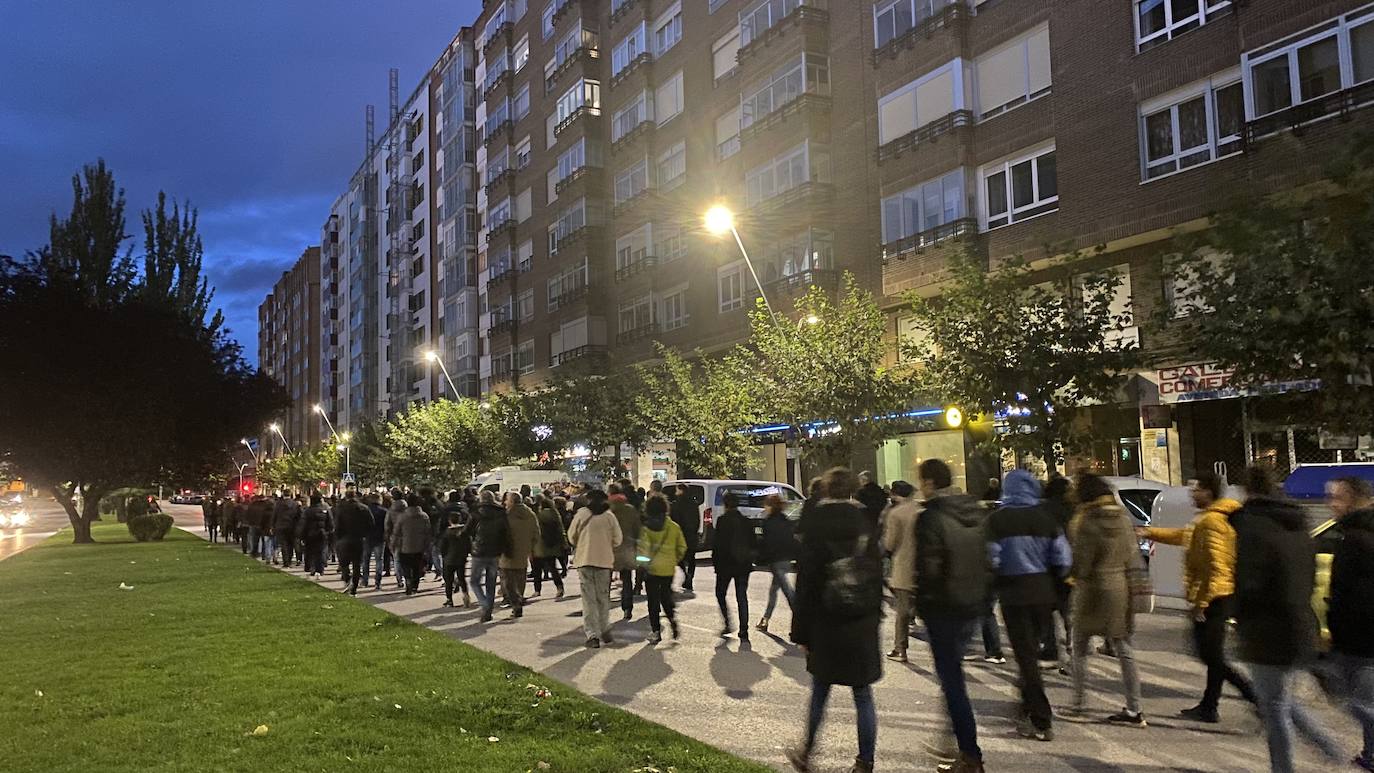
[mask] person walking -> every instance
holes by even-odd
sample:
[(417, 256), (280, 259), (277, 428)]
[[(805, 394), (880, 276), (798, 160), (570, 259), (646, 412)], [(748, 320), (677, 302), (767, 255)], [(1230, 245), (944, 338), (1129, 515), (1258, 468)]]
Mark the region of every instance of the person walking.
[(294, 550), (298, 537), (298, 525), (301, 518), (301, 509), (299, 504), (293, 497), (281, 497), (273, 507), (273, 529), (276, 541), (281, 552), (283, 568), (290, 568), (295, 558)]
[(686, 542), (686, 551), (680, 564), (683, 573), (682, 592), (692, 593), (696, 564), (696, 554), (699, 549), (701, 526), (700, 504), (691, 494), (687, 484), (678, 484), (675, 490), (675, 497), (671, 503), (670, 514), (673, 521), (679, 526)]
[(880, 539), (866, 510), (852, 498), (859, 482), (850, 470), (836, 467), (825, 474), (826, 497), (819, 502), (800, 547), (796, 595), (790, 639), (803, 648), (812, 683), (805, 736), (800, 746), (785, 750), (788, 760), (797, 771), (807, 773), (832, 687), (836, 685), (851, 687), (857, 716), (858, 753), (850, 773), (870, 773), (874, 768), (878, 722), (871, 685), (883, 676), (878, 630), (883, 596)]
[(328, 533), (328, 517), (323, 505), (322, 497), (316, 492), (310, 495), (309, 506), (303, 514), (300, 523), (300, 532), (303, 545), (303, 560), (308, 576), (313, 577), (324, 576), (324, 551)]
[(221, 508), (222, 541), (227, 545), (236, 538), (240, 524), (240, 506), (237, 496), (226, 498)]
[(988, 557), (986, 533), (986, 514), (980, 502), (954, 488), (949, 466), (939, 459), (928, 459), (918, 466), (918, 484), (926, 505), (916, 525), (916, 613), (925, 624), (936, 671), (959, 752), (945, 768), (954, 773), (980, 773), (984, 770), (981, 750), (977, 741), (977, 724), (968, 695), (961, 656), (973, 625), (986, 607), (992, 578)]
[(343, 579), (347, 592), (356, 597), (359, 583), (364, 581), (363, 557), (367, 541), (374, 525), (372, 511), (357, 499), (357, 488), (349, 485), (344, 496), (333, 508), (334, 521), (336, 525), (336, 551), (339, 557)]
[(533, 568), (534, 597), (541, 596), (543, 579), (550, 578), (556, 589), (556, 599), (561, 599), (564, 595), (564, 584), (557, 564), (559, 557), (565, 554), (567, 542), (566, 531), (553, 499), (542, 493), (538, 499), (537, 515), (540, 539), (534, 549)]
[(637, 558), (645, 575), (646, 592), (651, 632), (648, 644), (659, 644), (662, 640), (660, 613), (668, 619), (674, 641), (680, 637), (671, 585), (677, 566), (688, 548), (679, 526), (668, 518), (669, 510), (667, 499), (658, 494), (648, 495), (645, 504), (645, 522), (637, 542)]
[(394, 522), (391, 538), (392, 551), (397, 557), (399, 568), (404, 580), (405, 596), (416, 595), (433, 537), (432, 527), (428, 516), (422, 508), (419, 494), (412, 492), (405, 496), (405, 509)]
[(712, 560), (716, 574), (715, 593), (723, 623), (720, 637), (727, 637), (736, 630), (726, 599), (730, 585), (734, 585), (739, 624), (738, 638), (742, 644), (749, 642), (748, 623), (748, 584), (754, 561), (754, 532), (752, 524), (739, 512), (739, 495), (728, 491), (722, 498), (724, 510), (715, 520), (715, 530)]
[[(1069, 674), (1069, 645), (1071, 612), (1070, 599), (1072, 587), (1066, 578), (1060, 578), (1055, 584), (1056, 597), (1055, 610), (1059, 618), (1059, 627), (1063, 632), (1062, 641), (1052, 620), (1041, 644), (1040, 660), (1045, 663), (1057, 663), (1061, 674)], [(1074, 508), (1069, 499), (1071, 487), (1068, 477), (1054, 474), (1044, 488), (1043, 508), (1054, 517), (1061, 530), (1067, 535)], [(1072, 538), (1069, 545), (1072, 549)]]
[(1189, 525), (1181, 528), (1137, 527), (1137, 534), (1154, 542), (1185, 547), (1183, 586), (1190, 609), (1193, 642), (1199, 658), (1206, 666), (1206, 684), (1200, 704), (1179, 712), (1185, 718), (1206, 723), (1218, 723), (1218, 708), (1224, 682), (1231, 683), (1252, 705), (1256, 699), (1250, 681), (1225, 660), (1227, 621), (1233, 614), (1234, 577), (1236, 560), (1236, 533), (1230, 517), (1242, 508), (1239, 502), (1223, 497), (1221, 480), (1209, 471), (1202, 471), (1190, 484), (1191, 498), (1199, 513)]
[(223, 500), (207, 497), (202, 505), (205, 512), (206, 530), (210, 544), (214, 544), (218, 542), (220, 526), (222, 522), (223, 508)]
[(620, 607), (623, 614), (623, 619), (627, 621), (632, 619), (635, 593), (642, 581), (635, 555), (639, 532), (642, 526), (642, 517), (640, 511), (631, 504), (618, 483), (613, 483), (608, 488), (608, 500), (622, 532), (623, 540), (616, 552), (616, 563), (615, 568), (618, 573), (621, 587)]
[(1123, 710), (1108, 717), (1108, 722), (1143, 728), (1147, 726), (1141, 707), (1141, 689), (1131, 641), (1134, 625), (1131, 585), (1131, 575), (1145, 571), (1130, 517), (1117, 502), (1110, 485), (1100, 476), (1085, 472), (1078, 475), (1076, 488), (1081, 502), (1072, 537), (1073, 562), (1069, 577), (1073, 580), (1072, 647), (1073, 710), (1080, 713), (1084, 708), (1087, 665), (1090, 637), (1101, 636), (1110, 644), (1120, 667), (1126, 705)]
[(386, 550), (386, 541), (385, 534), (387, 510), (381, 504), (381, 497), (375, 493), (369, 493), (363, 500), (373, 518), (364, 549), (362, 573), (364, 582), (373, 577), (372, 588), (380, 592), (384, 566), (384, 557)]
[(888, 583), (893, 592), (894, 621), (893, 648), (887, 655), (889, 659), (902, 663), (908, 663), (908, 646), (914, 614), (916, 543), (915, 529), (921, 508), (911, 484), (904, 481), (895, 481), (891, 486), (894, 505), (886, 514), (883, 532), (883, 549), (890, 557), (891, 567)]
[(439, 539), (439, 550), (442, 555), (442, 573), (444, 584), (445, 600), (441, 606), (453, 608), (455, 584), (461, 590), (464, 608), (470, 607), (470, 599), (465, 574), (467, 555), (471, 549), (471, 541), (464, 528), (464, 512), (451, 508), (446, 515), (449, 525)]
[(594, 490), (587, 495), (587, 505), (576, 512), (568, 531), (568, 538), (574, 549), (573, 566), (577, 569), (580, 580), (584, 631), (587, 636), (586, 647), (597, 648), (603, 643), (610, 644), (613, 640), (609, 621), (611, 573), (616, 561), (616, 548), (622, 543), (623, 537), (618, 521), (610, 509), (607, 494)]
[(482, 491), (476, 512), (470, 516), (466, 529), (471, 543), (471, 558), (470, 578), (471, 590), (482, 610), (481, 622), (489, 622), (492, 618), (498, 574), (498, 562), (510, 542), (510, 535), (505, 511), (496, 504), (494, 492)]
[(1314, 549), (1301, 508), (1283, 499), (1267, 468), (1252, 466), (1245, 471), (1246, 502), (1235, 518), (1237, 535), (1234, 608), (1237, 628), (1239, 658), (1249, 665), (1268, 747), (1271, 773), (1293, 773), (1292, 735), (1295, 727), (1335, 766), (1345, 761), (1338, 743), (1307, 709), (1295, 701), (1292, 692), (1294, 679), (1314, 657), (1318, 628), (1311, 602), (1315, 571)]
[(201, 504), (203, 527), (210, 542), (214, 543), (214, 536), (212, 528), (213, 518), (215, 503), (212, 497), (208, 497), (203, 498)]
[[(759, 563), (770, 571), (772, 578), (769, 590), (768, 601), (764, 614), (755, 629), (767, 633), (772, 614), (775, 609), (779, 592), (784, 596), (790, 609), (795, 610), (795, 593), (789, 577), (798, 549), (795, 537), (794, 525), (784, 511), (782, 498), (775, 493), (765, 497)], [(741, 626), (747, 622), (741, 617)]]
[(1052, 625), (1056, 582), (1069, 572), (1071, 557), (1068, 542), (1056, 519), (1040, 506), (1041, 486), (1032, 474), (1023, 468), (1006, 474), (1000, 507), (989, 516), (987, 550), (1002, 613), (1020, 676), (1021, 703), (1017, 731), (1024, 737), (1047, 742), (1053, 740), (1052, 711), (1045, 692), (1038, 658), (1044, 631)]
[(862, 470), (859, 474), (859, 489), (855, 492), (854, 497), (860, 504), (869, 518), (871, 526), (876, 530), (882, 515), (889, 506), (889, 495), (877, 482), (871, 472)]
[(570, 565), (571, 545), (566, 539), (566, 535), (576, 511), (571, 508), (571, 504), (563, 495), (553, 497), (553, 508), (560, 520), (565, 538), (564, 545), (557, 559), (561, 579), (566, 579)]
[(393, 536), (397, 522), (404, 514), (406, 507), (405, 495), (398, 489), (392, 489), (390, 493), (391, 502), (388, 507), (384, 522), (384, 538), (388, 553), (391, 557), (392, 570), (397, 588), (404, 588), (404, 579), (399, 560), (399, 556), (393, 549)]
[(508, 492), (505, 496), (505, 504), (509, 538), (506, 549), (498, 559), (503, 596), (512, 609), (511, 620), (523, 617), (524, 595), (531, 559), (540, 539), (539, 522), (533, 511), (526, 505), (523, 497), (515, 492)]
[(1362, 727), (1362, 749), (1353, 761), (1354, 765), (1374, 772), (1374, 625), (1370, 625), (1370, 610), (1374, 608), (1374, 492), (1369, 481), (1362, 478), (1344, 477), (1332, 481), (1328, 487), (1328, 502), (1342, 535), (1334, 550), (1331, 566), (1327, 621), (1331, 637), (1330, 669), (1328, 683), (1335, 697), (1344, 704)]

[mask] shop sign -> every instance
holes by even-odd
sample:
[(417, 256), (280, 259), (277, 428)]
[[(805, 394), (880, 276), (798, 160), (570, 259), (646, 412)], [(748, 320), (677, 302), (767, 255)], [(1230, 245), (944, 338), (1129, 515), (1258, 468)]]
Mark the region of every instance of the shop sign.
[(1141, 372), (1143, 376), (1158, 387), (1160, 403), (1169, 404), (1223, 399), (1298, 391), (1310, 391), (1320, 387), (1320, 380), (1305, 380), (1266, 384), (1257, 388), (1240, 389), (1230, 384), (1235, 371), (1213, 362), (1187, 364)]

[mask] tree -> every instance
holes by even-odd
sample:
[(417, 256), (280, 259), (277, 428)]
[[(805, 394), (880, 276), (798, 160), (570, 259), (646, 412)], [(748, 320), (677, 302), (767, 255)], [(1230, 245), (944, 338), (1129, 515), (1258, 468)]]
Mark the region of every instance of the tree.
[(300, 448), (281, 456), (264, 460), (258, 472), (259, 488), (264, 491), (277, 490), (304, 492), (316, 491), (320, 483), (338, 480), (342, 472), (343, 456), (334, 445), (327, 444), (318, 448)]
[(552, 382), (538, 397), (546, 427), (552, 430), (552, 440), (565, 450), (584, 445), (589, 452), (588, 467), (614, 476), (623, 472), (621, 446), (629, 446), (634, 453), (641, 452), (653, 439), (650, 414), (643, 410), (638, 397), (644, 393), (645, 384), (641, 370), (633, 365), (598, 364), (563, 366), (571, 370)]
[(1231, 372), (1233, 386), (1257, 389), (1273, 383), (1319, 380), (1321, 387), (1301, 400), (1304, 419), (1336, 429), (1366, 432), (1374, 422), (1374, 388), (1371, 384), (1371, 364), (1374, 360), (1374, 274), (1369, 259), (1374, 250), (1374, 135), (1364, 133), (1329, 169), (1326, 183), (1274, 196), (1241, 201), (1214, 216), (1208, 229), (1189, 248), (1175, 275), (1180, 285), (1191, 285), (1179, 298), (1197, 350)]
[[(905, 354), (921, 363), (913, 379), (918, 389), (958, 405), (969, 416), (996, 417), (1006, 425), (993, 442), (1020, 455), (1035, 453), (1050, 463), (1062, 458), (1063, 449), (1080, 445), (1082, 428), (1071, 420), (1072, 409), (1092, 401), (1110, 401), (1137, 363), (1136, 346), (1120, 334), (1132, 323), (1128, 315), (1112, 311), (1121, 279), (1112, 273), (1091, 273), (1076, 277), (1071, 287), (1067, 282), (1034, 282), (1034, 271), (1018, 258), (990, 271), (967, 254), (953, 259), (954, 282), (936, 298), (924, 298), (913, 292), (904, 296), (926, 338), (902, 345)], [(1076, 255), (1063, 259), (1065, 264), (1081, 259)]]
[(212, 315), (210, 305), (214, 294), (201, 274), (203, 247), (198, 231), (198, 212), (192, 208), (182, 213), (177, 202), (173, 201), (170, 216), (166, 210), (166, 194), (159, 191), (156, 209), (143, 211), (145, 253), (141, 288), (143, 297), (151, 303), (163, 303), (184, 311), (191, 320), (204, 324), (211, 335), (219, 333), (223, 323), (222, 313), (216, 309)]
[(414, 484), (425, 483), (451, 487), (470, 480), (477, 471), (495, 465), (502, 459), (504, 442), (498, 436), (495, 425), (474, 399), (441, 400), (421, 405), (414, 405), (388, 423), (385, 434), (385, 444), (391, 458), (392, 469), (398, 479)]
[(741, 376), (741, 388), (752, 387), (763, 419), (786, 424), (802, 450), (804, 460), (821, 467), (849, 463), (854, 451), (865, 445), (875, 445), (902, 429), (891, 417), (904, 411), (913, 395), (895, 371), (885, 366), (885, 316), (870, 293), (862, 289), (851, 274), (846, 273), (842, 292), (834, 300), (824, 289), (813, 287), (794, 302), (795, 322), (781, 316), (775, 322), (761, 303), (750, 312), (751, 339), (733, 354), (732, 370)]
[(739, 368), (739, 361), (733, 358), (709, 359), (697, 351), (695, 362), (689, 362), (675, 351), (659, 344), (657, 348), (658, 362), (642, 365), (640, 373), (646, 387), (638, 399), (638, 410), (643, 415), (652, 417), (655, 436), (676, 438), (676, 454), (679, 467), (706, 478), (729, 478), (745, 475), (754, 454), (754, 439), (744, 430), (760, 421), (752, 391), (741, 387), (752, 376)]
[(359, 481), (365, 484), (394, 484), (396, 480), (392, 458), (386, 443), (387, 423), (379, 419), (366, 420), (352, 430), (349, 442), (349, 451), (351, 468)]

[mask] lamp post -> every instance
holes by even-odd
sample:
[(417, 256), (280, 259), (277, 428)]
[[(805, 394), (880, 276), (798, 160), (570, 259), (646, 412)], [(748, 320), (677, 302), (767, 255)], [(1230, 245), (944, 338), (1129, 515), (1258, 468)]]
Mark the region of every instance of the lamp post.
[(344, 452), (346, 457), (345, 476), (351, 476), (351, 450), (348, 441), (350, 436), (346, 433), (339, 438), (342, 442), (336, 446), (336, 449)]
[(243, 472), (249, 464), (245, 463), (240, 463), (234, 462), (238, 470), (239, 485), (237, 494), (242, 494), (244, 487), (244, 481)]
[(727, 233), (732, 234), (737, 245), (755, 282), (769, 315), (775, 326), (779, 325), (778, 321), (769, 301), (750, 257), (735, 226), (733, 212), (726, 206), (718, 204), (711, 207), (705, 214), (704, 218), (706, 230), (716, 236), (723, 236)]
[(424, 354), (427, 361), (437, 363), (439, 366), (450, 388), (453, 398), (457, 398), (459, 393), (444, 364), (437, 352), (430, 350)]
[(257, 453), (253, 448), (251, 444), (248, 439), (245, 438), (240, 441), (250, 452), (254, 461), (255, 467), (258, 463), (258, 457)]
[(324, 410), (321, 404), (315, 404), (312, 409), (323, 418), (330, 431), (331, 435), (337, 438), (339, 435), (332, 424), (327, 414)]
[(280, 425), (276, 423), (269, 424), (269, 429), (277, 434), (277, 435), (281, 440), (288, 454), (292, 453), (291, 447), (281, 431)]

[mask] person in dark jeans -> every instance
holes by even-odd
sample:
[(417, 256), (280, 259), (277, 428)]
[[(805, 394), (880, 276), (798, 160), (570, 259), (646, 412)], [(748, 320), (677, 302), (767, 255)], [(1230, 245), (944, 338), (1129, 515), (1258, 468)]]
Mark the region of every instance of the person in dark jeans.
[(1042, 741), (1052, 741), (1052, 711), (1044, 689), (1038, 658), (1043, 633), (1052, 623), (1052, 614), (1056, 600), (1055, 583), (1066, 574), (1072, 563), (1068, 542), (1053, 515), (1040, 506), (1040, 483), (1027, 471), (1019, 469), (1009, 473), (1004, 480), (1001, 505), (988, 519), (988, 554), (995, 576), (995, 586), (1000, 597), (1002, 614), (1017, 663), (1020, 679), (1022, 715), (1016, 728), (1021, 736)]
[(726, 493), (723, 498), (724, 511), (715, 523), (715, 539), (712, 558), (716, 571), (716, 596), (723, 621), (722, 637), (727, 636), (736, 629), (726, 601), (728, 588), (734, 583), (739, 624), (738, 638), (742, 642), (748, 642), (748, 583), (753, 564), (754, 533), (752, 524), (739, 512), (739, 497), (733, 493)]
[(336, 550), (340, 560), (342, 576), (349, 594), (356, 596), (359, 583), (363, 580), (362, 562), (367, 540), (373, 526), (373, 516), (370, 509), (357, 499), (357, 489), (349, 486), (344, 497), (334, 508), (334, 520), (336, 524)]
[(972, 627), (985, 608), (991, 579), (985, 530), (986, 512), (976, 500), (954, 488), (949, 466), (937, 459), (927, 459), (918, 468), (919, 486), (926, 507), (917, 522), (916, 611), (926, 626), (929, 644), (958, 749), (940, 754), (948, 759), (948, 770), (957, 773), (980, 773), (984, 770), (981, 750), (977, 741), (977, 727), (960, 660)]
[(1000, 665), (1006, 662), (996, 616), (997, 598), (995, 591), (990, 589), (982, 614), (976, 619), (970, 622), (966, 638), (967, 642), (962, 656), (963, 661), (972, 661), (978, 659), (977, 655), (968, 651), (975, 633), (981, 633), (984, 654), (981, 659), (988, 664)]
[(696, 553), (699, 549), (701, 525), (700, 504), (691, 495), (687, 486), (681, 484), (676, 487), (676, 495), (671, 506), (670, 517), (680, 528), (686, 541), (687, 549), (680, 564), (683, 574), (682, 591), (692, 593), (696, 564)]
[(460, 588), (465, 608), (471, 605), (466, 579), (466, 570), (467, 556), (471, 549), (470, 537), (464, 532), (465, 518), (465, 508), (461, 511), (454, 509), (449, 512), (448, 517), (449, 526), (439, 539), (439, 550), (442, 557), (442, 574), (446, 599), (442, 606), (447, 607), (454, 607), (453, 595), (455, 587)]
[(372, 576), (374, 590), (380, 590), (384, 569), (386, 551), (385, 528), (386, 509), (381, 506), (379, 494), (371, 493), (363, 499), (373, 518), (373, 525), (369, 532), (365, 546), (362, 570), (364, 583)]

